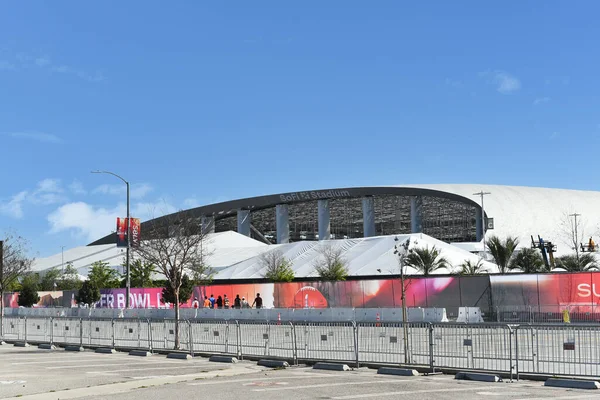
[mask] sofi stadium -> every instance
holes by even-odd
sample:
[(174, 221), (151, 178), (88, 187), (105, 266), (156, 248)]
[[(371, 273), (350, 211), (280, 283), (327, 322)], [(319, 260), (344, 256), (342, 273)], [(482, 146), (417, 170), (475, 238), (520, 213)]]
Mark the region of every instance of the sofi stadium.
[[(397, 262), (393, 255), (394, 238), (410, 234), (424, 246), (436, 245), (450, 262), (457, 265), (468, 259), (477, 260), (476, 254), (482, 251), (484, 234), (502, 237), (509, 235), (520, 237), (521, 246), (530, 246), (531, 236), (540, 236), (557, 244), (558, 254), (572, 251), (565, 239), (564, 224), (569, 215), (575, 213), (580, 215), (578, 224), (586, 236), (595, 236), (600, 224), (600, 213), (596, 205), (600, 203), (600, 192), (511, 186), (463, 184), (442, 184), (323, 189), (291, 192), (234, 200), (185, 210), (181, 213), (198, 221), (198, 227), (208, 234), (211, 249), (209, 263), (217, 272), (215, 279), (231, 280), (260, 279), (261, 273), (257, 264), (260, 254), (278, 248), (292, 261), (298, 278), (314, 277), (312, 262), (321, 242), (326, 241), (342, 247), (352, 276), (376, 276), (391, 274)], [(37, 260), (34, 269), (41, 271), (71, 263), (84, 277), (90, 264), (101, 259), (119, 268), (122, 263), (123, 250), (116, 247), (116, 237), (114, 233), (97, 240), (90, 244)], [(142, 232), (151, 224), (155, 225), (170, 216), (164, 216), (142, 223)], [(495, 272), (494, 265), (488, 265), (488, 271)], [(442, 274), (452, 273), (443, 269)]]

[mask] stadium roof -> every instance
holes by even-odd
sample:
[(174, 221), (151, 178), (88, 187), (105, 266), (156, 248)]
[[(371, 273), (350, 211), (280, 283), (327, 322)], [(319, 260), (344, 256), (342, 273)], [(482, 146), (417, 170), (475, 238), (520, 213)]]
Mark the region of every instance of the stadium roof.
[(536, 238), (538, 234), (547, 241), (551, 241), (558, 246), (557, 256), (574, 251), (568, 246), (569, 234), (565, 232), (565, 224), (573, 223), (573, 218), (569, 218), (568, 214), (578, 213), (580, 225), (578, 234), (586, 245), (590, 236), (594, 236), (594, 242), (600, 242), (600, 192), (534, 187), (467, 184), (431, 184), (429, 185), (413, 185), (416, 187), (452, 193), (461, 196), (470, 197), (479, 201), (478, 197), (472, 194), (482, 191), (492, 193), (484, 197), (484, 208), (487, 216), (494, 219), (494, 230), (487, 230), (487, 236), (496, 235), (503, 238), (509, 235), (516, 236), (520, 239), (520, 246), (529, 246), (531, 241), (531, 234)]

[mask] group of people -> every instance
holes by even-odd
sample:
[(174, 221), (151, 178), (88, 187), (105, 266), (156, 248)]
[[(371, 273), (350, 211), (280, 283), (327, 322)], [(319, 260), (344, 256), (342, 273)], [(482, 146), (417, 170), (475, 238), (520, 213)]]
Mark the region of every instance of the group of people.
[[(205, 296), (203, 304), (203, 308), (218, 309), (228, 309), (232, 308), (237, 309), (250, 308), (254, 308), (259, 309), (263, 307), (263, 300), (258, 292), (251, 306), (248, 302), (245, 297), (240, 297), (239, 293), (235, 298), (232, 307), (231, 305), (229, 297), (225, 294), (216, 298), (211, 294), (210, 298), (207, 296)], [(199, 308), (200, 304), (198, 299), (199, 298), (195, 297), (192, 303), (192, 308)]]

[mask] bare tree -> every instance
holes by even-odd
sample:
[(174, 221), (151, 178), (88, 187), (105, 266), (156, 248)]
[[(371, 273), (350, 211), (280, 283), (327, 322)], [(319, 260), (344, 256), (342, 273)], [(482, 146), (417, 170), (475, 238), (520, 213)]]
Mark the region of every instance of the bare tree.
[(274, 250), (262, 254), (260, 258), (260, 263), (264, 270), (263, 277), (273, 282), (291, 282), (294, 278), (294, 273), (291, 262), (287, 259), (285, 257), (282, 252), (278, 250)]
[[(10, 234), (5, 234), (4, 240), (0, 242), (0, 316), (4, 318), (4, 292), (22, 276), (30, 270), (33, 260), (27, 256), (29, 243), (23, 237)], [(2, 333), (0, 328), (0, 334)]]
[(345, 281), (349, 273), (347, 266), (347, 262), (342, 255), (343, 251), (342, 247), (335, 247), (329, 243), (325, 243), (318, 250), (320, 254), (319, 258), (315, 261), (314, 266), (316, 272), (323, 281), (335, 282), (336, 281)]
[(210, 277), (213, 273), (206, 261), (206, 237), (196, 219), (181, 212), (151, 220), (149, 225), (142, 234), (144, 241), (134, 251), (139, 258), (155, 266), (157, 271), (164, 276), (175, 297), (175, 350), (180, 347), (179, 323), (180, 311), (180, 304), (186, 300), (180, 298), (180, 290), (182, 286), (184, 274), (189, 273), (195, 278)]
[(573, 212), (565, 211), (562, 216), (560, 222), (560, 229), (562, 233), (562, 238), (564, 243), (575, 252), (575, 257), (578, 264), (580, 261), (581, 252), (580, 247), (584, 241), (587, 229), (586, 222), (579, 213), (572, 211)]

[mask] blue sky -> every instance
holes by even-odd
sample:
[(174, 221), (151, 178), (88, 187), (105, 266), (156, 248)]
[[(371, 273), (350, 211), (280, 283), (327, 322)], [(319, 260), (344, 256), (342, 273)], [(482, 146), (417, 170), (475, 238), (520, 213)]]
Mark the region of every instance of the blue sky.
[(0, 3), (0, 158), (3, 172), (0, 188), (0, 230), (14, 230), (30, 239), (33, 252), (40, 257), (60, 252), (60, 246), (80, 246), (114, 229), (114, 217), (124, 214), (124, 189), (114, 177), (89, 174), (90, 169), (107, 169), (121, 174), (133, 183), (132, 212), (143, 219), (158, 213), (240, 197), (294, 190), (332, 187), (413, 183), (488, 183), (598, 190), (596, 154), (600, 136), (598, 50), (600, 4), (592, 1), (426, 2), (295, 2), (102, 1), (22, 2)]

